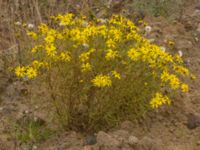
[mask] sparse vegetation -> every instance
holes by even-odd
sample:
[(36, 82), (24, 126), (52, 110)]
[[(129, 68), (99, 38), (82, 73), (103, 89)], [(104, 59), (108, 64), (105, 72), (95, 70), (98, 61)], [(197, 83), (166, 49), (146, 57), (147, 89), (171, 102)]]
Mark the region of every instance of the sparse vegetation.
[(38, 119), (40, 118), (28, 117), (24, 117), (17, 121), (14, 128), (12, 129), (16, 130), (12, 133), (13, 138), (17, 139), (16, 140), (21, 142), (24, 143), (30, 144), (30, 145), (34, 143), (41, 142), (47, 139), (51, 136), (53, 135), (53, 131), (47, 127), (46, 126), (43, 120)]

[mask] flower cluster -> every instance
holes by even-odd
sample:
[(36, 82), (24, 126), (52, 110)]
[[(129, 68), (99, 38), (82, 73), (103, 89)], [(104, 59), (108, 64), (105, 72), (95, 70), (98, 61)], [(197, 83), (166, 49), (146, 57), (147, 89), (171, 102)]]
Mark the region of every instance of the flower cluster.
[(155, 94), (154, 98), (152, 98), (152, 100), (150, 102), (151, 107), (153, 108), (157, 108), (162, 105), (165, 104), (166, 104), (170, 105), (171, 103), (170, 99), (166, 96), (164, 96), (160, 93), (159, 92)]
[(112, 84), (112, 80), (111, 82), (110, 76), (102, 75), (97, 75), (92, 81), (93, 84), (98, 87), (102, 87), (111, 86)]
[[(16, 67), (15, 72), (18, 77), (26, 77), (31, 79), (37, 76), (41, 68), (57, 67), (60, 64), (64, 64), (64, 68), (70, 65), (75, 65), (70, 68), (79, 69), (77, 79), (87, 84), (91, 84), (91, 86), (102, 87), (111, 87), (116, 78), (121, 80), (127, 77), (133, 76), (137, 73), (130, 71), (138, 64), (144, 64), (148, 69), (147, 73), (152, 75), (152, 80), (157, 81), (160, 85), (159, 93), (158, 90), (155, 95), (150, 101), (150, 105), (152, 108), (156, 108), (161, 105), (166, 104), (170, 104), (171, 102), (167, 95), (163, 95), (160, 91), (161, 87), (171, 85), (168, 87), (174, 90), (181, 89), (182, 92), (188, 92), (188, 85), (182, 82), (179, 76), (190, 76), (194, 78), (187, 69), (183, 66), (183, 62), (181, 57), (177, 55), (174, 56), (163, 50), (158, 46), (151, 43), (140, 34), (138, 29), (133, 22), (128, 19), (121, 16), (114, 15), (109, 20), (103, 21), (96, 19), (88, 22), (86, 17), (77, 17), (72, 14), (67, 14), (50, 17), (54, 23), (53, 27), (44, 24), (38, 25), (38, 32), (28, 32), (28, 35), (39, 43), (33, 47), (31, 51), (35, 59), (29, 66), (20, 66)], [(145, 86), (148, 86), (147, 82), (143, 80)], [(69, 74), (70, 70), (66, 70), (68, 71), (65, 75)], [(70, 73), (73, 75), (76, 73)]]
[(23, 77), (31, 79), (37, 76), (37, 70), (32, 67), (21, 67), (19, 66), (15, 68), (15, 74), (19, 77)]

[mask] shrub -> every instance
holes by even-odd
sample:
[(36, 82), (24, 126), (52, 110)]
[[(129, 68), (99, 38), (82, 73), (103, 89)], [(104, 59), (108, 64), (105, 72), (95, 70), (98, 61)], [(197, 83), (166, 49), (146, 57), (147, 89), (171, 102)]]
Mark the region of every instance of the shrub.
[(179, 55), (173, 56), (166, 52), (162, 51), (160, 47), (151, 43), (140, 34), (138, 29), (133, 22), (121, 16), (114, 15), (109, 20), (95, 19), (89, 22), (85, 16), (77, 17), (72, 14), (66, 14), (64, 15), (52, 16), (52, 21), (51, 25), (43, 24), (39, 25), (37, 32), (29, 31), (28, 35), (33, 38), (32, 42), (34, 46), (31, 50), (32, 59), (29, 65), (19, 66), (15, 68), (15, 72), (18, 77), (27, 80), (44, 76), (51, 96), (51, 101), (54, 105), (56, 109), (56, 113), (62, 125), (69, 129), (90, 130), (97, 130), (103, 128), (108, 128), (113, 126), (124, 120), (129, 119), (131, 120), (143, 116), (148, 110), (158, 108), (159, 106), (171, 104), (170, 93), (177, 91), (188, 92), (188, 85), (182, 82), (181, 78), (185, 76), (192, 76), (189, 72), (183, 65), (183, 61)]

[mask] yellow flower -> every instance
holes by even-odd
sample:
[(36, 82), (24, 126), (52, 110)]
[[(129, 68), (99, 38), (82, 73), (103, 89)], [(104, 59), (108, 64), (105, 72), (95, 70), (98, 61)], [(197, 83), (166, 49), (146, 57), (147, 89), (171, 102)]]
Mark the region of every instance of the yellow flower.
[(184, 75), (189, 75), (189, 70), (186, 68), (182, 66), (174, 65), (173, 69), (178, 73)]
[[(111, 29), (109, 29), (108, 35), (110, 39), (114, 39), (112, 40), (117, 41), (121, 40), (122, 36), (122, 32), (118, 29), (114, 28), (116, 27), (111, 27)], [(108, 44), (110, 43), (108, 42), (112, 42), (111, 41), (107, 41), (107, 45), (108, 45), (110, 46), (107, 46), (112, 48), (112, 46)]]
[(182, 84), (181, 87), (182, 92), (186, 93), (187, 92), (189, 91), (189, 88), (187, 84)]
[(89, 60), (90, 55), (96, 51), (94, 48), (90, 49), (89, 51), (81, 53), (81, 56), (80, 54), (79, 58), (81, 62), (85, 62)]
[(43, 67), (44, 63), (37, 61), (39, 60), (35, 60), (32, 62), (32, 66), (37, 69), (39, 69), (42, 65)]
[(79, 80), (79, 83), (83, 83), (85, 81), (83, 80)]
[(166, 82), (169, 81), (169, 77), (170, 75), (167, 71), (163, 71), (161, 75), (161, 80), (162, 82)]
[(93, 85), (97, 87), (102, 87), (111, 86), (112, 84), (112, 80), (111, 82), (110, 76), (104, 75), (97, 75), (92, 81)]
[(32, 32), (27, 32), (27, 35), (34, 39), (35, 40), (39, 39), (38, 38), (38, 35), (34, 32), (30, 31)]
[(69, 52), (61, 52), (59, 58), (59, 60), (66, 62), (67, 62), (71, 61), (71, 57)]
[(92, 70), (92, 66), (88, 63), (84, 63), (86, 64), (82, 64), (81, 67), (81, 71), (83, 72), (87, 72)]
[(51, 44), (50, 45), (46, 45), (45, 47), (47, 55), (52, 57), (55, 56), (56, 52), (56, 48), (55, 45)]
[(33, 53), (35, 53), (40, 49), (44, 47), (41, 45), (37, 45), (31, 49), (32, 54)]
[(91, 54), (95, 52), (97, 50), (93, 48), (91, 48), (88, 52)]
[(175, 90), (179, 88), (180, 86), (180, 81), (175, 75), (171, 75), (170, 80), (170, 84), (171, 88)]
[(15, 68), (15, 72), (16, 76), (21, 77), (25, 76), (26, 71), (25, 67), (16, 66), (18, 67)]
[(180, 55), (176, 54), (174, 57), (174, 59), (177, 63), (181, 63), (182, 65), (183, 61)]
[(171, 100), (166, 96), (163, 96), (161, 93), (157, 92), (153, 98), (152, 98), (150, 102), (150, 106), (153, 108), (158, 108), (158, 107), (163, 105), (166, 104), (170, 105), (171, 104)]
[(175, 42), (170, 40), (168, 41), (168, 45), (173, 46), (175, 45)]
[(82, 53), (79, 57), (79, 58), (81, 62), (85, 62), (89, 60), (90, 53), (89, 52), (86, 52)]
[(120, 79), (121, 79), (121, 75), (116, 71), (114, 70), (113, 72), (112, 70), (112, 74), (115, 78)]
[(43, 23), (41, 23), (38, 27), (39, 31), (43, 34), (46, 34), (47, 33), (49, 29), (47, 25)]
[(170, 74), (166, 71), (164, 71), (161, 75), (161, 81), (167, 83), (165, 82), (169, 82), (170, 85), (172, 89), (176, 90), (177, 89), (180, 87), (180, 81), (178, 77), (177, 79), (177, 76), (173, 74)]
[(59, 15), (55, 18), (58, 19), (60, 22), (60, 26), (72, 25), (74, 22), (72, 20), (74, 16), (72, 13), (68, 13), (64, 15)]
[(26, 74), (29, 79), (31, 79), (37, 76), (37, 70), (31, 67), (28, 67), (26, 71)]
[(110, 48), (115, 48), (116, 47), (116, 43), (111, 39), (108, 39), (106, 43), (107, 47)]
[(192, 74), (191, 75), (191, 79), (194, 80), (196, 79), (196, 76)]
[(48, 35), (47, 37), (46, 35), (45, 42), (48, 43), (53, 43), (55, 41), (55, 37), (52, 35)]
[(119, 56), (118, 52), (111, 49), (108, 49), (105, 57), (107, 59), (105, 60), (110, 60), (115, 58)]
[(138, 50), (133, 48), (128, 51), (128, 56), (131, 60), (136, 61), (139, 59), (141, 54), (137, 51)]

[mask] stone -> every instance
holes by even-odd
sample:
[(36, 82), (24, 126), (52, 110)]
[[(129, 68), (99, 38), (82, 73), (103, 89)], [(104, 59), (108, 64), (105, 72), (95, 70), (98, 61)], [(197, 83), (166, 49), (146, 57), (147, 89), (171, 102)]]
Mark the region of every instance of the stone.
[(188, 129), (194, 129), (200, 126), (200, 114), (189, 113), (187, 116), (187, 121), (186, 126), (187, 124)]
[(196, 9), (191, 16), (194, 18), (198, 19), (199, 17), (200, 19), (200, 10), (198, 10)]
[[(121, 143), (110, 135), (102, 131), (99, 131), (97, 135), (97, 146), (95, 147), (103, 148), (102, 150), (120, 150), (121, 144)], [(99, 148), (95, 148), (97, 149)]]
[(164, 148), (162, 148), (163, 146), (162, 141), (158, 139), (155, 139), (147, 137), (143, 137), (139, 142), (137, 145), (136, 149), (139, 150), (160, 150)]
[(129, 136), (128, 140), (128, 144), (132, 146), (136, 146), (134, 145), (138, 144), (139, 140), (137, 137), (130, 135), (132, 136)]
[(195, 7), (195, 9), (200, 10), (200, 3), (198, 3)]
[(129, 132), (125, 130), (116, 130), (118, 131), (114, 131), (112, 134), (112, 138), (113, 137), (121, 142), (123, 142), (127, 140), (129, 136)]
[(96, 136), (94, 135), (90, 135), (86, 137), (84, 143), (84, 145), (93, 145), (97, 143), (96, 138)]

